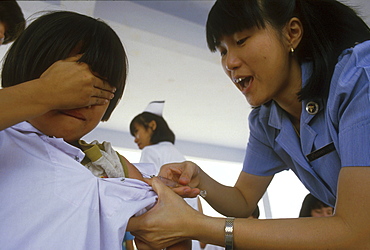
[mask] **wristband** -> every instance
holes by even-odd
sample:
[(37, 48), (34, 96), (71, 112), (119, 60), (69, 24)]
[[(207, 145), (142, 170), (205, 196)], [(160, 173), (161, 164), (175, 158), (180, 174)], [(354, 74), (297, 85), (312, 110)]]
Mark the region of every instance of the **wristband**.
[(234, 221), (235, 217), (227, 217), (225, 223), (225, 249), (228, 250), (233, 250), (233, 237), (234, 225)]

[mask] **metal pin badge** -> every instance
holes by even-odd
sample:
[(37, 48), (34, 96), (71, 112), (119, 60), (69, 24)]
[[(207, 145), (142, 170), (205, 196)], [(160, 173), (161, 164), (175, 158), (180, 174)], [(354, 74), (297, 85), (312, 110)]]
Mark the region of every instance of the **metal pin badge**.
[(311, 101), (307, 103), (306, 106), (306, 111), (309, 113), (307, 114), (313, 115), (317, 114), (319, 110), (319, 106), (318, 103)]

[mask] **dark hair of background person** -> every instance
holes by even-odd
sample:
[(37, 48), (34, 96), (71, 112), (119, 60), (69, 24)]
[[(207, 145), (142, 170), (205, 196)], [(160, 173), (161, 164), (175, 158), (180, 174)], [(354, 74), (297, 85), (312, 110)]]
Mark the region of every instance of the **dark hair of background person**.
[(5, 29), (5, 38), (3, 44), (5, 44), (9, 43), (13, 41), (22, 33), (25, 28), (26, 23), (24, 17), (24, 16), (19, 5), (18, 4), (15, 0), (0, 0), (0, 22), (4, 23)]
[(218, 0), (214, 5), (209, 14), (206, 26), (206, 32), (208, 47), (214, 53), (222, 36), (229, 35), (254, 27), (265, 28), (268, 23), (280, 31), (291, 18), (296, 17), (301, 20), (303, 27), (303, 36), (301, 41), (294, 53), (300, 62), (307, 61), (313, 61), (313, 74), (309, 79), (307, 84), (298, 94), (300, 100), (320, 98), (327, 98), (330, 83), (334, 68), (340, 54), (344, 49), (352, 47), (356, 44), (370, 39), (370, 29), (358, 15), (349, 7), (337, 1), (331, 0), (245, 0), (241, 1), (227, 0)]
[(67, 58), (73, 49), (80, 45), (81, 48), (78, 54), (84, 54), (78, 61), (88, 64), (95, 75), (105, 80), (112, 86), (116, 87), (115, 96), (110, 102), (107, 110), (101, 121), (107, 121), (123, 94), (127, 75), (127, 70), (128, 66), (126, 53), (120, 40), (116, 33), (107, 24), (102, 21), (76, 13), (67, 11), (58, 11), (49, 13), (32, 22), (21, 35), (13, 44), (8, 52), (3, 66), (2, 75), (2, 81), (3, 87), (9, 87), (24, 82), (39, 78), (44, 71), (56, 61)]
[(130, 132), (132, 136), (135, 136), (135, 124), (141, 125), (145, 127), (145, 129), (149, 129), (149, 123), (154, 120), (155, 121), (157, 125), (155, 130), (154, 130), (150, 141), (152, 144), (156, 144), (160, 142), (166, 141), (171, 142), (173, 145), (175, 141), (175, 136), (171, 129), (169, 127), (167, 123), (162, 116), (159, 116), (149, 112), (144, 112), (134, 117), (130, 124)]
[(260, 215), (260, 212), (258, 204), (257, 206), (251, 215), (252, 217), (258, 219)]
[(320, 209), (324, 207), (329, 207), (331, 206), (327, 205), (319, 200), (311, 194), (308, 194), (305, 198), (302, 204), (301, 211), (300, 209), (299, 217), (312, 217), (311, 212), (311, 211), (316, 209)]

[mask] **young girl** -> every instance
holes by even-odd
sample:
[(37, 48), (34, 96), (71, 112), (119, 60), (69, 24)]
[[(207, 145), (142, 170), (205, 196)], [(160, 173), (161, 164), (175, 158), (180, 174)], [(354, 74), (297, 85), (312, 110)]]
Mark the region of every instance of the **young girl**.
[[(96, 127), (99, 122), (108, 120), (122, 95), (125, 86), (127, 71), (126, 53), (118, 36), (108, 25), (101, 21), (73, 12), (61, 11), (44, 15), (35, 20), (14, 43), (7, 54), (2, 73), (4, 89), (0, 90), (1, 109), (0, 116), (1, 128), (6, 128), (0, 131), (0, 193), (1, 209), (0, 244), (3, 249), (120, 249), (128, 221), (133, 216), (147, 211), (156, 201), (156, 195), (148, 185), (144, 182), (140, 172), (123, 157), (117, 154), (108, 142), (87, 144), (79, 139)], [(50, 72), (55, 72), (55, 64), (60, 76), (59, 81), (50, 81)]]

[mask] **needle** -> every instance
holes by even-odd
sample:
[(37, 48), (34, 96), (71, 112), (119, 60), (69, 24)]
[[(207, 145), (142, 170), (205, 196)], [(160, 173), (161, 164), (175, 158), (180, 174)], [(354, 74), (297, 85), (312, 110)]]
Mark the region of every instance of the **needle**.
[[(143, 173), (142, 174), (144, 178), (151, 178), (156, 177), (163, 182), (166, 186), (174, 188), (177, 187), (185, 186), (180, 184), (179, 183), (167, 178), (160, 176), (150, 175)], [(205, 190), (200, 190), (200, 194), (199, 195), (204, 198), (207, 196), (207, 191)]]

